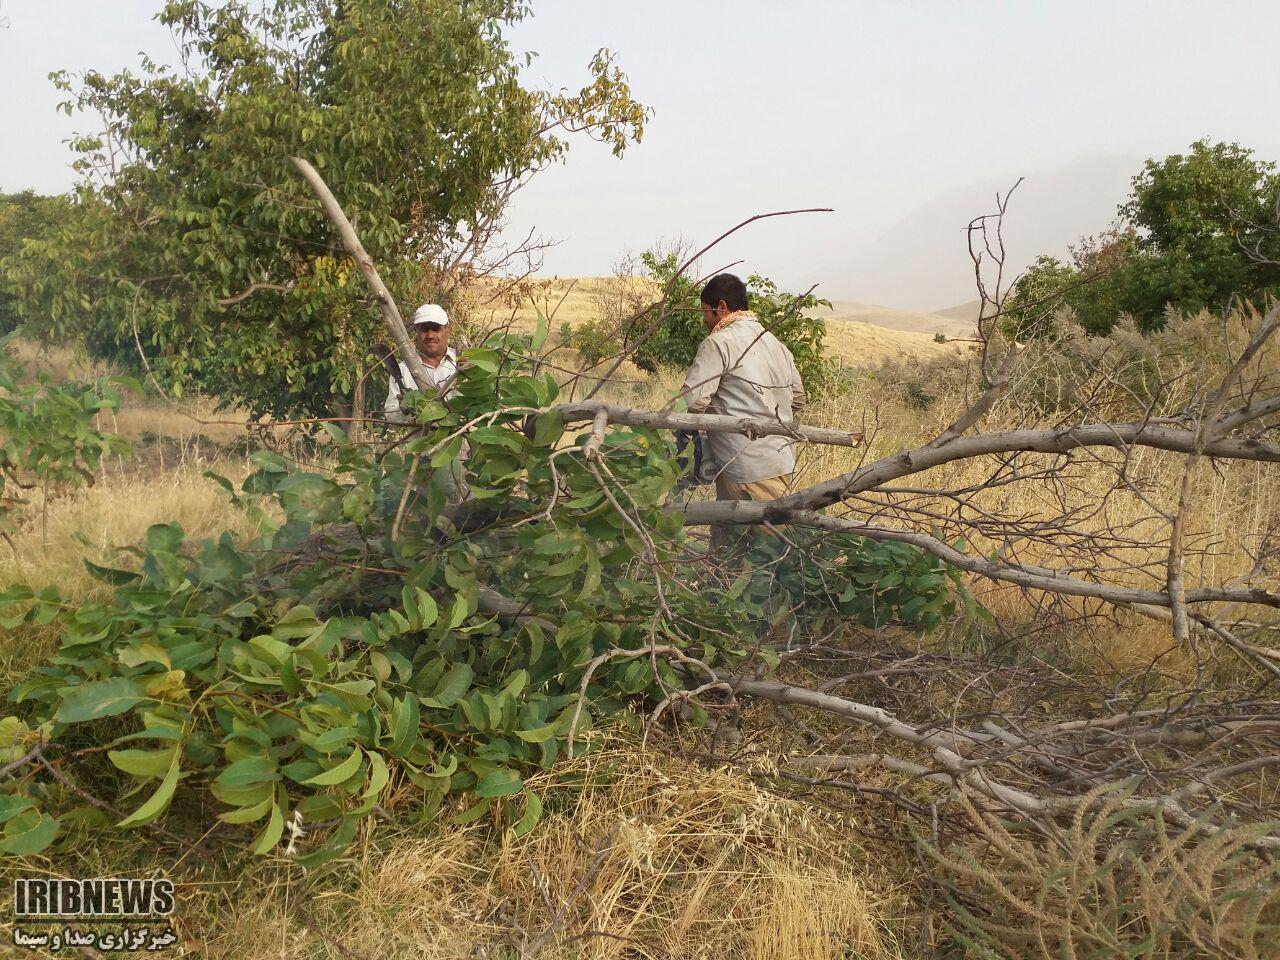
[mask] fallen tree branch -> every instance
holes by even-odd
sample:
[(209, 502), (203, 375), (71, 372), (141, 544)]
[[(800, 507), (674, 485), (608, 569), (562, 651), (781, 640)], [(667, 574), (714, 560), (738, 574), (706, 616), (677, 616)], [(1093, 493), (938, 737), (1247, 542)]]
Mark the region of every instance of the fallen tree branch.
[[(1188, 454), (1196, 448), (1196, 431), (1186, 429), (1152, 425), (1144, 422), (1090, 424), (1062, 429), (1049, 428), (1012, 430), (956, 438), (939, 447), (920, 447), (892, 455), (774, 501), (741, 501), (742, 508), (757, 515), (747, 523), (761, 523), (768, 509), (820, 509), (841, 502), (845, 497), (874, 489), (887, 482), (959, 460), (1012, 452), (1034, 452), (1064, 454), (1086, 447), (1126, 448), (1141, 446)], [(1217, 438), (1204, 445), (1205, 456), (1280, 463), (1280, 446), (1253, 439)], [(687, 509), (692, 515), (707, 504), (689, 504)]]
[(749, 437), (783, 436), (811, 443), (857, 448), (863, 442), (864, 434), (833, 429), (806, 426), (763, 417), (743, 417), (709, 414), (676, 413), (642, 410), (593, 401), (584, 401), (559, 405), (551, 409), (561, 414), (566, 423), (592, 422), (602, 410), (611, 424), (672, 430), (739, 433)]
[[(1075, 814), (1086, 795), (1040, 796), (998, 780), (984, 769), (985, 761), (966, 758), (960, 751), (961, 743), (975, 743), (972, 737), (956, 731), (937, 729), (927, 731), (903, 721), (880, 708), (788, 684), (718, 673), (717, 677), (740, 694), (787, 705), (806, 706), (872, 726), (885, 735), (928, 750), (937, 764), (937, 769), (883, 754), (849, 758), (848, 769), (879, 764), (917, 778), (950, 783), (952, 787), (979, 796), (987, 808), (1012, 810), (1029, 817), (1057, 817)], [(1214, 780), (1268, 767), (1280, 762), (1269, 756), (1212, 772), (1173, 793), (1151, 797), (1129, 796), (1121, 805), (1124, 809), (1160, 812), (1182, 827), (1215, 833), (1217, 827), (1185, 811), (1180, 802), (1205, 792)], [(1280, 850), (1280, 833), (1257, 838), (1252, 845), (1257, 849)], [(810, 766), (830, 765), (835, 758), (825, 756), (811, 760)], [(1127, 781), (1116, 781), (1114, 787), (1121, 788)]]
[[(960, 569), (992, 579), (1060, 594), (1095, 598), (1122, 605), (1136, 604), (1168, 608), (1171, 599), (1165, 592), (1100, 583), (1069, 576), (1048, 568), (1004, 564), (968, 555), (927, 534), (878, 526), (786, 506), (791, 496), (772, 501), (717, 501), (673, 505), (669, 511), (684, 514), (686, 524), (728, 524), (739, 525), (767, 523), (800, 525), (833, 532), (849, 533), (875, 540), (901, 542), (915, 546)], [(1230, 589), (1211, 587), (1186, 591), (1186, 603), (1228, 602), (1257, 604), (1280, 608), (1280, 595), (1259, 589)]]
[[(695, 667), (702, 689), (718, 688), (775, 704), (784, 710), (794, 706), (808, 707), (874, 728), (880, 734), (929, 752), (936, 767), (884, 752), (846, 756), (819, 755), (787, 761), (791, 768), (835, 772), (879, 767), (919, 780), (941, 784), (979, 798), (989, 810), (1011, 810), (1031, 818), (1073, 816), (1087, 795), (1077, 792), (1043, 795), (1004, 782), (987, 768), (993, 764), (1011, 764), (1024, 754), (1031, 764), (1057, 778), (1061, 788), (1081, 784), (1091, 791), (1103, 786), (1137, 785), (1134, 776), (1108, 782), (1104, 778), (1106, 770), (1078, 775), (1060, 760), (1078, 761), (1083, 755), (1058, 742), (1070, 737), (1105, 735), (1133, 748), (1141, 744), (1168, 747), (1199, 744), (1215, 738), (1205, 729), (1194, 729), (1187, 724), (1221, 728), (1223, 738), (1248, 730), (1252, 736), (1273, 735), (1280, 727), (1260, 716), (1176, 720), (1168, 710), (1151, 709), (1057, 723), (1025, 735), (1013, 734), (989, 720), (983, 723), (987, 733), (967, 731), (945, 721), (925, 726), (903, 720), (883, 708), (792, 684), (737, 675), (712, 668), (668, 644), (632, 650), (611, 649), (595, 657), (579, 692), (579, 712), (593, 671), (608, 660), (652, 654), (675, 655), (674, 669), (692, 679)], [(1280, 765), (1280, 758), (1271, 754), (1204, 772), (1182, 787), (1156, 796), (1129, 796), (1122, 805), (1127, 809), (1161, 813), (1184, 828), (1213, 833), (1217, 827), (1185, 809), (1183, 802), (1203, 795), (1218, 781)], [(481, 591), (481, 611), (517, 618), (528, 615), (520, 603), (487, 588)], [(1251, 845), (1257, 849), (1280, 850), (1280, 833), (1257, 838)], [(1166, 722), (1124, 733), (1116, 732), (1132, 725), (1162, 719)], [(1108, 740), (1091, 752), (1106, 752)], [(543, 628), (554, 629), (553, 623), (539, 619)]]

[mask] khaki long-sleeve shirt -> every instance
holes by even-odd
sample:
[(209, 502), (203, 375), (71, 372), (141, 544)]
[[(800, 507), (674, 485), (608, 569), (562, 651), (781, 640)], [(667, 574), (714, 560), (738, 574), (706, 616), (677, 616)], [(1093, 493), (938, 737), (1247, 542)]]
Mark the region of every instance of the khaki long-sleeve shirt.
[[(686, 377), (682, 393), (690, 411), (772, 419), (792, 423), (795, 411), (805, 404), (804, 388), (793, 357), (788, 348), (764, 328), (753, 315), (747, 314), (708, 336), (700, 346)], [(795, 472), (794, 440), (773, 436), (754, 439), (731, 433), (710, 433), (705, 448), (718, 475), (737, 483), (750, 483)]]

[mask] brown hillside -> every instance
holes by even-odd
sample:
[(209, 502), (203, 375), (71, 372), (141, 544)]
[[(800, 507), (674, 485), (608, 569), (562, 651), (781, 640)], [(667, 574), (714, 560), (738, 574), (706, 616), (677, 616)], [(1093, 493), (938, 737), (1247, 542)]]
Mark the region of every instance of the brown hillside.
[[(844, 365), (852, 367), (873, 367), (888, 359), (931, 357), (957, 348), (953, 344), (935, 342), (934, 335), (940, 331), (949, 338), (971, 336), (971, 326), (938, 315), (920, 314), (863, 304), (835, 303), (831, 312), (822, 312), (828, 323), (826, 342), (829, 351)], [(514, 314), (516, 328), (533, 329), (538, 312), (551, 316), (553, 330), (567, 322), (571, 328), (599, 317), (601, 298), (618, 279), (585, 277), (581, 278), (560, 278), (538, 281), (535, 295), (521, 302)], [(492, 321), (504, 320), (512, 315), (510, 310), (486, 309)]]
[(961, 304), (934, 311), (934, 314), (954, 320), (966, 322), (971, 326), (977, 323), (981, 304), (980, 300), (973, 300)]
[(972, 337), (974, 324), (965, 317), (905, 310), (879, 305), (847, 301), (832, 301), (832, 315), (836, 320), (855, 321), (894, 331), (925, 335), (928, 339), (940, 332), (949, 339)]

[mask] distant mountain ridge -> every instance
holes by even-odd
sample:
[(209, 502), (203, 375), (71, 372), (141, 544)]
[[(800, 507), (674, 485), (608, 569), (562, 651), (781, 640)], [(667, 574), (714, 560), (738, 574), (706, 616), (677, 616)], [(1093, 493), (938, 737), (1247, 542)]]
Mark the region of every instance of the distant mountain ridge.
[[(851, 256), (832, 263), (812, 273), (801, 286), (817, 283), (819, 296), (859, 303), (891, 303), (904, 310), (927, 312), (937, 303), (960, 304), (975, 297), (973, 266), (968, 253), (965, 228), (974, 217), (994, 210), (996, 193), (1006, 193), (1019, 177), (1011, 176), (956, 189), (926, 202)], [(1135, 155), (1090, 154), (1057, 169), (1029, 173), (1011, 197), (1003, 231), (1007, 259), (1004, 275), (1006, 284), (1041, 254), (1061, 256), (1082, 236), (1098, 233), (1114, 221), (1119, 204), (1128, 196), (1132, 177), (1141, 170), (1144, 159)]]

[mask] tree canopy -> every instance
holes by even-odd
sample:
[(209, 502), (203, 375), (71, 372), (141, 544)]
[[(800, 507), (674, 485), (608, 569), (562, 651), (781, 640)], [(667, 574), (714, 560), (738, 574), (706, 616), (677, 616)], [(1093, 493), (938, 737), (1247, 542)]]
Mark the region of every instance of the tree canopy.
[(496, 0), (459, 4), (437, 0), (272, 0), (266, 3), (169, 0), (158, 16), (173, 32), (183, 65), (173, 70), (144, 57), (140, 72), (54, 77), (70, 97), (64, 108), (99, 113), (102, 133), (73, 141), (82, 177), (73, 214), (55, 235), (29, 244), (11, 263), (7, 279), (29, 329), (51, 338), (85, 340), (95, 354), (113, 356), (136, 368), (142, 351), (157, 378), (176, 392), (192, 382), (259, 415), (316, 415), (350, 392), (379, 333), (375, 311), (326, 221), (288, 161), (290, 154), (308, 157), (360, 219), (360, 235), (398, 298), (434, 297), (428, 270), (494, 233), (513, 190), (539, 170), (563, 157), (573, 132), (605, 141), (618, 156), (642, 135), (646, 114), (606, 49), (590, 63), (591, 82), (577, 93), (529, 89), (519, 75), (531, 58), (514, 52), (502, 32), (529, 12), (524, 3)]
[(13, 294), (5, 289), (3, 281), (6, 260), (18, 254), (27, 240), (40, 238), (55, 229), (60, 219), (66, 215), (70, 205), (66, 197), (40, 195), (29, 189), (14, 193), (0, 194), (0, 333), (6, 333), (15, 328), (19, 320)]
[(1119, 209), (1119, 222), (1111, 231), (1083, 240), (1073, 251), (1069, 262), (1046, 256), (1039, 258), (1015, 287), (1008, 308), (1015, 325), (1026, 331), (1065, 307), (1084, 328), (1092, 333), (1107, 333), (1123, 315), (1131, 316), (1140, 330), (1160, 329), (1169, 306), (1183, 312), (1223, 309), (1239, 298), (1260, 301), (1280, 289), (1280, 177), (1274, 164), (1256, 159), (1250, 150), (1236, 143), (1211, 145), (1207, 139), (1192, 144), (1187, 153), (1149, 161), (1132, 182), (1132, 194)]

